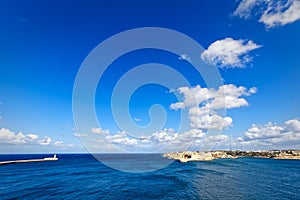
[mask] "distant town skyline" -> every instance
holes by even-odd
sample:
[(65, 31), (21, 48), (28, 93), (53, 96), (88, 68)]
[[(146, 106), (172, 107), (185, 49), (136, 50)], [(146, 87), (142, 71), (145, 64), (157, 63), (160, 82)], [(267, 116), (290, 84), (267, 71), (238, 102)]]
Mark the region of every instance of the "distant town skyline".
[[(0, 22), (2, 29), (0, 33), (0, 92), (0, 153), (35, 153), (86, 152), (90, 151), (113, 152), (119, 148), (127, 152), (155, 152), (182, 149), (200, 150), (209, 147), (216, 149), (241, 149), (245, 150), (274, 149), (300, 149), (300, 98), (299, 89), (300, 61), (299, 57), (300, 47), (300, 0), (282, 1), (256, 1), (252, 0), (230, 1), (137, 1), (78, 1), (70, 2), (52, 1), (47, 3), (34, 0), (27, 1), (7, 1), (0, 4)], [(158, 49), (147, 48), (126, 53), (111, 63), (99, 81), (95, 96), (95, 111), (100, 126), (94, 125), (83, 131), (77, 129), (73, 118), (72, 99), (74, 84), (80, 68), (93, 49), (102, 42), (113, 36), (126, 31), (145, 27), (156, 27), (181, 33), (193, 39), (205, 49), (195, 57), (185, 52), (179, 55)], [(153, 74), (177, 83), (176, 88), (169, 88), (156, 84), (145, 84), (135, 90), (129, 100), (125, 99), (127, 89), (143, 76), (133, 76), (138, 66), (151, 67), (150, 62), (153, 66)], [(122, 128), (123, 124), (116, 122), (115, 115), (112, 110), (112, 104), (119, 105), (113, 109), (120, 113), (124, 102), (128, 103), (129, 117), (128, 122), (145, 129), (154, 119), (158, 119), (158, 125), (166, 117), (165, 124), (151, 133), (143, 132), (132, 134)], [(209, 87), (204, 77), (195, 70), (191, 65), (197, 59), (212, 69), (217, 69), (221, 85)], [(118, 97), (115, 103), (111, 101), (119, 81), (125, 81), (125, 86), (119, 88), (122, 97)], [(189, 84), (180, 85), (181, 81), (166, 73), (176, 71), (188, 80)], [(131, 80), (123, 75), (133, 73)], [(163, 65), (168, 67), (163, 70), (156, 70)], [(189, 124), (180, 130), (180, 124)]]

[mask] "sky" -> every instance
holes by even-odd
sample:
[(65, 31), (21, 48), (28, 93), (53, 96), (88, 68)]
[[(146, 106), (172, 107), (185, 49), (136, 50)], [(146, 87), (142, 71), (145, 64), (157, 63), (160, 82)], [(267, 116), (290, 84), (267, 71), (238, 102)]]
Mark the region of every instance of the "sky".
[[(182, 150), (231, 149), (251, 150), (268, 149), (300, 149), (300, 143), (300, 61), (299, 57), (300, 47), (300, 1), (294, 0), (265, 1), (245, 0), (201, 1), (191, 0), (139, 1), (135, 0), (121, 1), (32, 1), (1, 1), (0, 16), (0, 153), (121, 152), (153, 152)], [(158, 46), (168, 45), (173, 48), (182, 48), (182, 53), (156, 48), (139, 48), (116, 57), (97, 80), (100, 68), (108, 57), (132, 45), (138, 45), (149, 41), (159, 41)], [(83, 88), (76, 97), (76, 81), (80, 82), (80, 77), (86, 64), (94, 56), (94, 70), (83, 81)], [(164, 30), (170, 34), (182, 34), (199, 44), (201, 51), (194, 51), (186, 47), (188, 43), (163, 34)], [(105, 52), (100, 53), (96, 51), (100, 44), (116, 35), (121, 38), (120, 42), (106, 47)], [(85, 95), (91, 90), (89, 83), (96, 79), (94, 98), (89, 103)], [(137, 31), (144, 29), (147, 35), (136, 34), (134, 38), (129, 39), (122, 33), (129, 30)], [(96, 123), (85, 114), (87, 107), (95, 108)], [(199, 70), (207, 70), (215, 81), (211, 85)], [(78, 112), (76, 101), (84, 108)], [(156, 36), (153, 30), (161, 30)], [(151, 29), (144, 27), (157, 27)], [(181, 77), (185, 77), (186, 83)]]

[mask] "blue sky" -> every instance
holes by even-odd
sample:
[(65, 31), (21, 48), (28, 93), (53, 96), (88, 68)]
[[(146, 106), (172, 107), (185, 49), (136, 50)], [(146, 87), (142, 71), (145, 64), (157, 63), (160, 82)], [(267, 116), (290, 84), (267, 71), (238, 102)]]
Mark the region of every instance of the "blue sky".
[[(115, 85), (122, 75), (136, 66), (147, 63), (160, 63), (170, 66), (188, 79), (191, 86), (186, 91), (190, 91), (198, 85), (206, 89), (204, 79), (196, 73), (184, 56), (180, 60), (176, 54), (159, 50), (147, 49), (135, 51), (122, 56), (113, 62), (104, 74), (98, 85), (95, 101), (95, 105), (98, 119), (101, 123), (101, 128), (91, 127), (91, 133), (77, 131), (73, 118), (72, 107), (72, 92), (77, 73), (82, 63), (93, 48), (108, 38), (123, 31), (143, 27), (161, 27), (178, 31), (192, 38), (204, 47), (207, 57), (199, 56), (207, 65), (218, 69), (225, 85), (233, 85), (232, 91), (241, 86), (238, 94), (231, 94), (241, 102), (243, 97), (246, 102), (233, 105), (226, 114), (233, 122), (216, 130), (223, 128), (224, 137), (218, 139), (221, 148), (227, 148), (230, 142), (236, 144), (236, 148), (255, 148), (259, 149), (278, 148), (299, 148), (300, 140), (300, 102), (299, 87), (300, 61), (299, 57), (300, 47), (300, 16), (296, 13), (300, 1), (279, 1), (279, 3), (247, 0), (241, 1), (156, 1), (2, 1), (0, 8), (0, 92), (0, 153), (81, 152), (86, 152), (78, 136), (84, 141), (88, 134), (98, 134), (108, 142), (128, 151), (135, 148), (140, 150), (135, 138), (130, 138), (125, 130), (119, 129), (113, 118), (110, 107), (111, 95)], [(131, 97), (129, 110), (133, 121), (138, 125), (144, 126), (150, 123), (148, 109), (154, 104), (161, 104), (168, 115), (166, 124), (151, 136), (140, 134), (148, 140), (162, 141), (164, 146), (172, 139), (178, 139), (177, 129), (181, 112), (189, 113), (193, 107), (187, 107), (188, 94), (173, 88), (177, 92), (173, 93), (167, 88), (153, 84), (141, 87)], [(189, 127), (197, 139), (193, 149), (202, 149), (200, 143), (209, 143), (211, 138), (203, 136), (209, 128), (199, 124)], [(170, 104), (181, 102), (186, 106), (171, 109)], [(254, 86), (257, 91), (249, 92)], [(179, 101), (174, 94), (182, 97)], [(191, 136), (188, 128), (187, 139)], [(196, 115), (203, 120), (204, 115)], [(196, 104), (197, 109), (203, 106)]]

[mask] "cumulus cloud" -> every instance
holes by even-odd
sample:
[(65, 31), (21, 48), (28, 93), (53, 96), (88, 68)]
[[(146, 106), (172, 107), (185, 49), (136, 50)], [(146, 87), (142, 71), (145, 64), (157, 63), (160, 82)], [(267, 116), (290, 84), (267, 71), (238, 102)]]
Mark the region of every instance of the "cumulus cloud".
[(238, 138), (239, 142), (242, 144), (250, 144), (274, 146), (279, 145), (291, 145), (300, 144), (300, 121), (296, 119), (292, 119), (285, 122), (284, 125), (278, 125), (270, 122), (266, 124), (262, 125), (253, 124), (244, 134), (243, 136)]
[(1, 128), (0, 131), (0, 144), (12, 144), (17, 145), (22, 144), (26, 144), (45, 145), (49, 145), (51, 142), (52, 141), (50, 137), (46, 136), (42, 138), (35, 134), (23, 134), (22, 132), (16, 133), (12, 131), (8, 130), (10, 129)]
[(228, 135), (221, 134), (217, 134), (215, 135), (207, 135), (207, 136), (202, 138), (198, 138), (194, 139), (193, 143), (191, 144), (191, 148), (194, 149), (200, 149), (204, 151), (208, 151), (212, 150), (212, 148), (216, 149), (220, 148), (220, 149), (224, 148), (228, 148), (228, 144), (230, 143), (230, 139)]
[(205, 146), (212, 147), (210, 146), (216, 145), (215, 149), (221, 149), (228, 148), (250, 150), (273, 149), (296, 149), (300, 148), (300, 121), (297, 119), (292, 119), (283, 123), (283, 125), (279, 125), (275, 123), (270, 122), (262, 125), (257, 124), (253, 124), (248, 130), (243, 133), (241, 137), (230, 137), (227, 135), (219, 134), (221, 135), (208, 135), (200, 139), (194, 141), (194, 147), (198, 148)]
[(197, 139), (205, 137), (205, 132), (204, 134), (203, 130), (194, 128), (195, 129), (192, 129), (179, 136), (180, 141), (191, 141), (193, 139)]
[(185, 104), (182, 102), (175, 102), (177, 103), (172, 103), (170, 106), (171, 109), (175, 110), (184, 109), (185, 108)]
[(233, 121), (231, 117), (224, 117), (224, 118), (219, 115), (215, 114), (211, 113), (213, 114), (197, 115), (192, 115), (189, 117), (190, 121), (190, 126), (193, 128), (197, 128), (206, 130), (211, 129), (217, 130), (221, 130), (224, 128), (226, 128), (232, 125), (232, 121)]
[(235, 16), (246, 19), (251, 18), (252, 15), (259, 17), (258, 21), (264, 24), (268, 28), (276, 27), (277, 26), (281, 26), (292, 23), (300, 19), (300, 0), (263, 0), (259, 1), (251, 0), (242, 0), (233, 14)]
[(215, 109), (225, 108), (228, 109), (234, 108), (238, 108), (242, 106), (247, 106), (249, 105), (246, 99), (240, 97), (243, 96), (249, 96), (257, 92), (257, 88), (255, 87), (248, 89), (242, 86), (238, 87), (232, 84), (230, 84), (226, 85), (220, 86), (218, 90), (211, 90), (211, 93), (213, 97), (211, 101), (207, 106), (207, 107)]
[(185, 132), (181, 134), (176, 132), (174, 129), (170, 128), (166, 128), (164, 129), (153, 133), (149, 136), (145, 136), (141, 137), (142, 142), (145, 143), (153, 143), (161, 145), (169, 144), (177, 144), (190, 143), (193, 139), (198, 138), (202, 138), (206, 135), (205, 134), (202, 130), (198, 129), (192, 129)]
[(102, 130), (102, 129), (98, 127), (99, 128), (92, 127), (91, 129), (91, 133), (100, 134), (104, 134), (105, 135), (109, 134), (109, 130)]
[(206, 62), (217, 66), (221, 68), (244, 68), (248, 63), (252, 61), (252, 57), (250, 57), (248, 53), (253, 50), (261, 47), (261, 45), (256, 45), (253, 41), (249, 40), (250, 41), (239, 39), (241, 40), (235, 40), (232, 38), (224, 38), (226, 39), (218, 40), (216, 41), (209, 46), (207, 50), (204, 51), (201, 55), (201, 59)]
[(112, 135), (108, 135), (106, 136), (106, 140), (113, 144), (119, 145), (132, 146), (137, 145), (138, 141), (137, 139), (131, 138), (130, 137), (125, 131), (121, 131), (116, 134)]
[(249, 104), (243, 96), (248, 96), (258, 91), (255, 87), (248, 89), (244, 87), (240, 86), (238, 87), (232, 84), (226, 85), (220, 86), (217, 90), (213, 88), (209, 89), (207, 88), (203, 88), (198, 85), (194, 87), (181, 87), (176, 91), (182, 95), (183, 95), (183, 101), (174, 103), (170, 105), (170, 109), (176, 110), (181, 109), (188, 109), (189, 113), (189, 117), (190, 123), (191, 128), (200, 129), (204, 131), (211, 129), (221, 130), (228, 127), (232, 125), (232, 121), (233, 121), (231, 117), (223, 117), (218, 114), (217, 109), (227, 109), (238, 108), (244, 106), (248, 106)]
[(218, 135), (212, 135), (204, 138), (203, 142), (206, 144), (210, 143), (210, 145), (212, 145), (216, 143), (228, 143), (229, 139), (229, 136), (228, 135), (220, 134)]
[[(209, 135), (201, 128), (193, 128), (183, 133), (179, 133), (170, 127), (153, 133), (147, 136), (142, 136), (139, 138), (133, 137), (124, 131), (121, 131), (115, 134), (109, 134), (104, 137), (107, 142), (102, 147), (111, 150), (115, 150), (115, 147), (130, 147), (126, 150), (140, 150), (145, 152), (160, 148), (168, 151), (173, 149), (178, 150), (183, 150), (189, 147), (200, 149), (210, 150), (214, 146), (216, 145), (215, 149), (229, 148), (231, 146), (240, 148), (242, 145), (244, 149), (251, 149), (255, 145), (257, 149), (263, 146), (267, 146), (270, 148), (276, 147), (276, 145), (284, 145), (292, 147), (300, 144), (300, 121), (296, 119), (285, 121), (284, 125), (278, 125), (270, 122), (266, 124), (262, 125), (253, 124), (247, 131), (245, 131), (241, 137), (230, 137), (227, 135), (221, 134), (213, 135)], [(63, 145), (59, 140), (55, 145)]]
[(169, 129), (165, 129), (155, 132), (149, 136), (147, 137), (143, 137), (142, 141), (145, 143), (146, 142), (153, 142), (157, 144), (163, 144), (168, 143), (175, 140), (178, 136), (178, 132), (177, 134), (174, 129), (170, 128)]
[(51, 137), (47, 136), (41, 137), (35, 134), (29, 133), (31, 134), (25, 134), (22, 132), (20, 132), (16, 133), (8, 129), (2, 128), (0, 130), (0, 145), (19, 145), (17, 146), (24, 145), (51, 146), (55, 146), (65, 148), (75, 147), (74, 146), (73, 144), (65, 144), (63, 141), (59, 141), (53, 142)]
[(278, 138), (282, 136), (284, 129), (283, 127), (275, 125), (270, 122), (269, 124), (263, 125), (262, 126), (253, 124), (252, 127), (247, 130), (244, 134), (243, 141), (258, 140), (267, 140), (275, 138)]
[(292, 119), (294, 120), (289, 120), (285, 122), (286, 128), (288, 130), (294, 132), (300, 132), (300, 121), (296, 119)]
[(193, 140), (197, 139), (201, 139), (206, 136), (203, 131), (199, 129), (192, 129), (180, 134), (171, 128), (166, 128), (155, 132), (149, 135), (137, 137), (134, 137), (124, 131), (121, 131), (115, 134), (110, 134), (106, 135), (103, 139), (94, 140), (95, 147), (105, 150), (110, 150), (114, 151), (117, 148), (122, 149), (124, 148), (129, 151), (133, 151), (150, 152), (165, 148), (170, 149), (178, 149), (183, 150), (190, 146)]

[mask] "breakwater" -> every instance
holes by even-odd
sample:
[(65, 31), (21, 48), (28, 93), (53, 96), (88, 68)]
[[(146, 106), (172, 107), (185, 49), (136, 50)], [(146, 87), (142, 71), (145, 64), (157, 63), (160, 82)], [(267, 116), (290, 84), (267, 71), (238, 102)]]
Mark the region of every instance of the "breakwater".
[(54, 157), (48, 157), (40, 159), (30, 159), (20, 160), (4, 161), (0, 162), (0, 165), (13, 164), (23, 163), (34, 162), (38, 162), (53, 161), (57, 161), (58, 159), (56, 155), (52, 156)]

